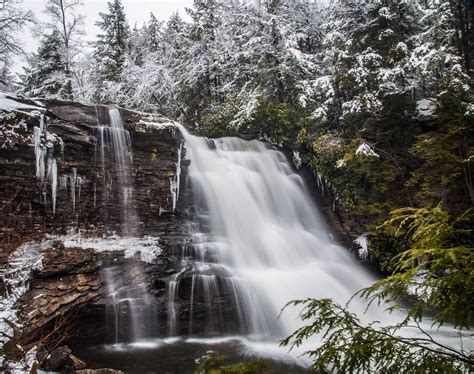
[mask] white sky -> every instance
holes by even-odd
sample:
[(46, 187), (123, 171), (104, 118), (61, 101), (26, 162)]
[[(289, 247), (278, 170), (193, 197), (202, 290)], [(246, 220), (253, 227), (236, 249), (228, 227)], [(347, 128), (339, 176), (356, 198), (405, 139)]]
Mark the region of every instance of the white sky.
[[(191, 8), (194, 0), (122, 0), (128, 21), (132, 28), (136, 23), (140, 26), (149, 20), (149, 15), (151, 11), (160, 20), (167, 20), (177, 10), (183, 19), (188, 20), (185, 10), (186, 7)], [(80, 13), (85, 14), (85, 22), (86, 40), (93, 40), (99, 31), (95, 24), (99, 19), (99, 12), (107, 12), (107, 0), (83, 0), (84, 5), (78, 8)], [(32, 10), (39, 21), (46, 21), (46, 16), (43, 12), (46, 0), (23, 0), (20, 6), (25, 9)], [(20, 39), (26, 52), (35, 52), (38, 46), (38, 41), (32, 34), (30, 29), (27, 26)], [(12, 71), (21, 72), (25, 61), (20, 57), (15, 63)]]

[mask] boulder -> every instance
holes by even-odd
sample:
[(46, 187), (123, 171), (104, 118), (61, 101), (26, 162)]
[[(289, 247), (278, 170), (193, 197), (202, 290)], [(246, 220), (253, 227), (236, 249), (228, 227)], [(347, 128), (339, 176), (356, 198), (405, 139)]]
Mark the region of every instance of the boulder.
[(57, 348), (53, 350), (43, 363), (42, 367), (47, 371), (58, 371), (62, 369), (67, 366), (69, 358), (72, 352), (70, 348), (66, 346), (62, 346)]

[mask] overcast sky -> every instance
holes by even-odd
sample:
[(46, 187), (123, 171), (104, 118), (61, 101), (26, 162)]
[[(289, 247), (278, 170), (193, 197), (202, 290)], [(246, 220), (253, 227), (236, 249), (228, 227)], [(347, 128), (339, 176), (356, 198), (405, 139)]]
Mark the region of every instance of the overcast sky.
[[(193, 0), (122, 0), (129, 24), (133, 27), (136, 23), (140, 26), (149, 19), (150, 12), (153, 12), (159, 20), (167, 20), (176, 10), (185, 19), (190, 19), (186, 16), (185, 7), (192, 7)], [(95, 24), (99, 18), (98, 13), (107, 11), (107, 0), (84, 0), (84, 5), (78, 8), (81, 13), (85, 15), (85, 22), (86, 40), (93, 40), (99, 31)], [(21, 6), (25, 9), (32, 10), (39, 21), (47, 21), (46, 16), (43, 12), (46, 0), (23, 0)], [(31, 33), (28, 27), (21, 36), (21, 41), (26, 52), (35, 52), (38, 45), (37, 40)], [(21, 72), (24, 59), (18, 59), (13, 70), (16, 72)]]

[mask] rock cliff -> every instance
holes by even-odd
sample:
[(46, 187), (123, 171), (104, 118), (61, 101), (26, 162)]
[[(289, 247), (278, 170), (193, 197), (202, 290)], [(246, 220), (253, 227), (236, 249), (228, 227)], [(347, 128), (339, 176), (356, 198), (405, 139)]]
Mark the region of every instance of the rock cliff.
[[(96, 233), (119, 229), (121, 215), (118, 211), (121, 205), (117, 191), (117, 176), (110, 157), (101, 156), (101, 146), (107, 149), (111, 144), (101, 145), (99, 134), (99, 122), (107, 122), (107, 107), (97, 107), (58, 101), (33, 101), (4, 96), (3, 101), (8, 100), (10, 105), (0, 112), (0, 179), (2, 186), (0, 193), (1, 214), (0, 225), (4, 238), (40, 232), (53, 232), (64, 233), (69, 227)], [(182, 167), (181, 180), (185, 180), (186, 163), (177, 166), (178, 159), (185, 157), (177, 154), (183, 151), (181, 134), (174, 123), (160, 116), (133, 112), (120, 109), (125, 128), (130, 132), (133, 158), (132, 175), (136, 191), (136, 207), (139, 223), (139, 231), (169, 231), (170, 223), (174, 221), (172, 183), (177, 177), (178, 166)], [(39, 135), (42, 120), (44, 128)]]
[[(152, 268), (141, 261), (159, 258), (153, 265), (154, 276), (147, 276), (145, 288), (173, 274), (186, 228), (186, 212), (191, 196), (186, 184), (187, 163), (181, 134), (175, 123), (161, 116), (118, 109), (125, 130), (130, 139), (129, 147), (125, 144), (126, 157), (131, 158), (130, 177), (133, 183), (133, 210), (137, 223), (134, 234), (139, 242), (145, 235), (153, 237), (140, 246), (149, 252), (134, 252), (135, 244), (126, 241), (117, 249), (117, 237), (124, 229), (124, 215), (131, 214), (124, 206), (124, 194), (121, 190), (120, 173), (113, 154), (117, 145), (110, 140), (110, 108), (106, 106), (88, 106), (77, 103), (52, 100), (28, 100), (0, 93), (0, 265), (0, 323), (5, 336), (0, 337), (0, 353), (10, 361), (27, 360), (25, 353), (35, 345), (44, 346), (51, 352), (70, 337), (76, 335), (82, 321), (93, 320), (92, 328), (99, 326), (108, 329), (102, 322), (110, 303), (105, 267), (118, 267), (126, 282), (133, 283), (135, 274), (129, 270), (139, 264), (140, 269)], [(86, 239), (105, 236), (110, 238), (102, 252), (90, 248)], [(165, 305), (166, 290), (156, 291), (156, 305)], [(19, 245), (33, 241), (38, 244), (23, 247)], [(166, 305), (159, 309), (165, 315)]]

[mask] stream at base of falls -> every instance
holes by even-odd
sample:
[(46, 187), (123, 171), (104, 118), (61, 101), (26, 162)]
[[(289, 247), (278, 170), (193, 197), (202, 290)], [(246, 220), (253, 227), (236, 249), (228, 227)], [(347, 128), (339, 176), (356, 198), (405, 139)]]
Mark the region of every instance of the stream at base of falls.
[(94, 364), (89, 366), (95, 368), (110, 367), (120, 369), (127, 374), (168, 373), (190, 374), (194, 372), (198, 364), (198, 360), (207, 355), (212, 354), (218, 356), (223, 354), (226, 358), (226, 363), (231, 364), (249, 360), (254, 360), (262, 358), (269, 360), (271, 372), (276, 374), (303, 373), (307, 372), (303, 366), (295, 360), (289, 357), (282, 357), (281, 353), (271, 344), (255, 346), (247, 339), (240, 337), (217, 337), (211, 338), (201, 337), (197, 338), (171, 338), (159, 339), (137, 342), (133, 344), (103, 345), (84, 348), (79, 346), (73, 350), (84, 361)]

